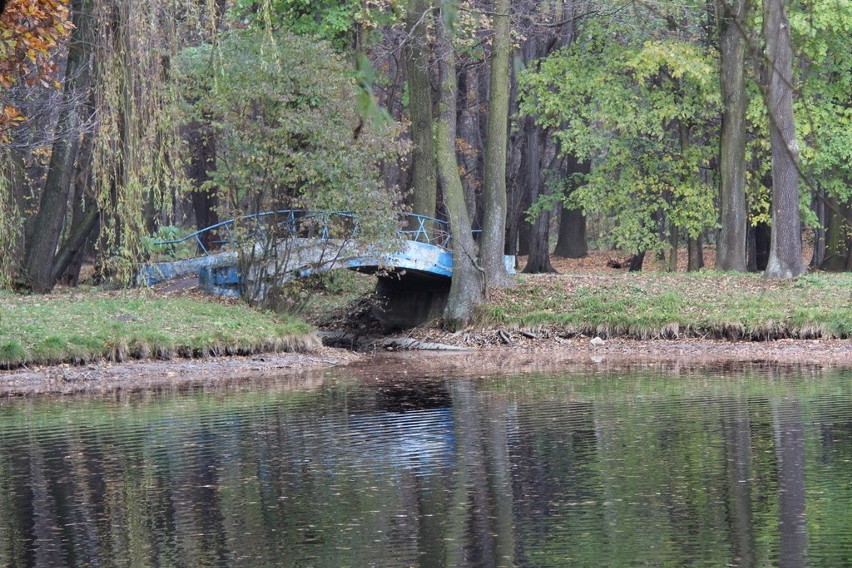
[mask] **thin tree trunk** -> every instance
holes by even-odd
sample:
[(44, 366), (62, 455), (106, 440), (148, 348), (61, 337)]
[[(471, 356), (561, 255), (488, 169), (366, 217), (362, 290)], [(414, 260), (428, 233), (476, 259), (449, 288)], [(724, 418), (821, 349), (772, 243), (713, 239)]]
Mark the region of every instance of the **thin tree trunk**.
[(746, 39), (740, 31), (747, 25), (746, 21), (752, 0), (736, 0), (732, 2), (716, 0), (720, 32), (721, 86), (723, 109), (720, 143), (721, 209), (721, 230), (717, 248), (717, 266), (720, 270), (741, 272), (747, 270), (746, 240), (747, 213), (745, 195), (745, 170), (746, 112), (748, 101), (744, 70), (746, 47)]
[(436, 141), (438, 172), (443, 192), (443, 198), (450, 224), (453, 258), (453, 273), (448, 301), (444, 314), (444, 326), (449, 329), (456, 330), (468, 325), (472, 320), (476, 306), (484, 300), (484, 275), (476, 263), (477, 255), (463, 189), (459, 175), (455, 149), (457, 84), (454, 53), (450, 38), (451, 31), (446, 28), (445, 19), (442, 14), (436, 21), (440, 82), (439, 112)]
[(478, 66), (466, 66), (463, 72), (459, 74), (461, 81), (459, 85), (459, 98), (457, 103), (461, 105), (458, 110), (457, 153), (468, 212), (473, 227), (481, 228), (481, 217), (482, 167), (481, 162), (483, 145), (480, 124), (479, 73)]
[(769, 117), (772, 164), (772, 232), (769, 258), (765, 274), (767, 279), (782, 279), (796, 277), (805, 271), (802, 255), (801, 222), (800, 218), (797, 162), (798, 154), (793, 109), (792, 66), (793, 51), (784, 0), (765, 0), (763, 30), (766, 46), (768, 85), (765, 93)]
[(413, 196), (412, 209), (414, 213), (434, 217), (436, 213), (437, 189), (437, 167), (433, 134), (432, 97), (432, 88), (430, 78), (430, 62), (427, 37), (429, 25), (432, 19), (429, 3), (425, 0), (413, 0), (409, 7), (408, 24), (411, 41), (406, 52), (409, 84), (409, 101), (412, 142), (412, 183), (414, 192)]
[[(201, 229), (218, 223), (218, 193), (214, 189), (202, 187), (211, 180), (209, 174), (216, 166), (216, 158), (215, 137), (208, 131), (208, 127), (200, 122), (194, 122), (186, 126), (184, 137), (190, 147), (190, 154), (186, 169), (186, 173), (194, 188), (190, 193), (190, 198), (197, 228)], [(207, 231), (202, 238), (202, 244), (208, 250), (214, 247), (214, 242), (221, 237)]]
[(61, 233), (64, 225), (72, 176), (79, 146), (80, 130), (85, 121), (83, 110), (88, 108), (85, 102), (88, 98), (85, 94), (89, 87), (90, 79), (89, 61), (92, 49), (92, 0), (74, 0), (71, 5), (74, 28), (72, 32), (66, 69), (66, 80), (63, 97), (63, 110), (57, 125), (57, 134), (52, 150), (51, 158), (39, 209), (34, 221), (32, 237), (27, 244), (26, 261), (26, 275), (32, 290), (39, 293), (49, 292), (54, 287), (54, 258)]
[(669, 238), (670, 250), (667, 269), (670, 272), (677, 272), (678, 251), (679, 241), (679, 228), (671, 222), (669, 222), (670, 228), (670, 234)]
[(813, 268), (817, 268), (824, 262), (826, 255), (826, 230), (825, 230), (827, 215), (825, 200), (826, 198), (824, 190), (819, 190), (813, 198), (813, 207), (817, 220), (818, 225), (814, 230), (814, 248), (811, 261), (809, 266)]
[(494, 31), (490, 76), (490, 85), (484, 170), (484, 217), (480, 256), (487, 284), (491, 286), (501, 287), (511, 283), (504, 262), (507, 204), (506, 174), (508, 134), (509, 88), (509, 58), (511, 46), (509, 10), (510, 0), (495, 0)]

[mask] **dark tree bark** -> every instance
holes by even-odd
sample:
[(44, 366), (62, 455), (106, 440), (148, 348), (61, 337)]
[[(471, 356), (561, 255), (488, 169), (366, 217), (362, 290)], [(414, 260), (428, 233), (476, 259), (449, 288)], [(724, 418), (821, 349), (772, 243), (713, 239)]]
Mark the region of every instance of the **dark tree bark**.
[(56, 127), (57, 135), (53, 145), (49, 167), (38, 211), (33, 223), (33, 234), (27, 245), (25, 270), (28, 282), (33, 291), (40, 293), (50, 292), (54, 285), (54, 258), (64, 224), (74, 166), (79, 147), (80, 131), (85, 121), (86, 95), (90, 82), (90, 61), (93, 43), (92, 32), (92, 0), (74, 0), (71, 4), (74, 28), (71, 35), (66, 70), (66, 79), (63, 97), (63, 110)]
[(509, 59), (511, 44), (509, 12), (510, 0), (495, 0), (494, 31), (490, 75), (490, 85), (484, 170), (484, 186), (483, 190), (484, 212), (482, 239), (480, 245), (480, 257), (487, 285), (501, 287), (511, 283), (504, 263), (507, 205), (506, 174), (508, 133), (509, 91)]
[[(540, 196), (545, 196), (548, 192), (542, 176), (541, 163), (544, 154), (545, 132), (537, 125), (533, 123), (531, 119), (527, 119), (527, 134), (525, 158), (525, 177), (530, 199), (533, 204), (538, 200)], [(550, 262), (549, 249), (549, 238), (551, 210), (544, 208), (532, 224), (532, 229), (530, 236), (528, 261), (523, 271), (525, 273), (556, 273)]]
[(100, 213), (94, 200), (86, 199), (86, 209), (81, 210), (79, 218), (75, 216), (75, 221), (70, 234), (56, 255), (52, 280), (55, 282), (62, 278), (65, 283), (74, 286), (78, 284), (80, 271), (85, 247), (91, 235), (96, 232), (99, 222)]
[(826, 234), (825, 257), (819, 268), (828, 271), (852, 271), (852, 204), (840, 204), (832, 200), (827, 208), (826, 223)]
[(782, 279), (796, 277), (805, 271), (802, 255), (801, 223), (799, 209), (798, 172), (797, 168), (798, 154), (793, 109), (792, 66), (793, 53), (788, 20), (786, 14), (784, 0), (765, 0), (763, 30), (766, 46), (767, 83), (766, 97), (769, 119), (772, 162), (772, 232), (769, 258), (765, 274), (767, 279)]
[[(95, 200), (88, 194), (92, 181), (91, 163), (93, 158), (94, 138), (93, 133), (87, 133), (80, 148), (74, 181), (74, 189), (71, 226), (71, 230), (56, 255), (53, 280), (72, 286), (77, 286), (85, 256), (86, 246), (98, 232), (100, 213)], [(94, 104), (92, 100), (89, 105), (90, 111), (94, 112)]]
[[(217, 210), (218, 204), (218, 194), (214, 189), (202, 187), (211, 180), (209, 174), (216, 166), (215, 139), (207, 126), (201, 123), (195, 122), (188, 125), (185, 133), (185, 137), (191, 150), (186, 172), (188, 178), (195, 189), (190, 192), (190, 198), (197, 228), (201, 229), (216, 224), (219, 219)], [(208, 250), (215, 248), (214, 241), (221, 237), (210, 232), (206, 232), (203, 236), (202, 244)]]
[(479, 66), (467, 65), (459, 75), (460, 81), (459, 85), (457, 147), (457, 156), (460, 166), (460, 176), (462, 180), (469, 217), (474, 228), (482, 228), (482, 218), (481, 196), (482, 188), (482, 154), (483, 144), (480, 123), (480, 91)]
[(703, 239), (700, 234), (694, 238), (689, 237), (687, 242), (688, 252), (688, 263), (687, 270), (691, 272), (700, 270), (704, 268), (703, 245)]
[[(563, 205), (560, 209), (560, 220), (558, 237), (554, 252), (555, 256), (566, 258), (582, 258), (588, 255), (588, 246), (586, 238), (586, 219), (581, 210), (567, 208)], [(580, 162), (572, 155), (566, 158), (565, 176), (571, 177), (575, 174), (589, 174), (591, 167), (590, 161)], [(576, 188), (575, 184), (572, 180), (571, 187), (572, 191)]]
[(563, 258), (585, 258), (588, 254), (588, 246), (586, 234), (586, 218), (582, 211), (577, 209), (569, 209), (563, 205), (560, 207), (560, 216), (559, 229), (557, 243), (554, 250), (554, 255)]
[(721, 209), (721, 230), (717, 247), (717, 269), (741, 272), (747, 270), (746, 241), (747, 215), (745, 195), (745, 169), (746, 113), (748, 101), (744, 69), (747, 44), (746, 39), (742, 34), (750, 8), (751, 0), (716, 0), (720, 34), (721, 88), (723, 107), (720, 143)]
[(409, 102), (412, 142), (412, 184), (414, 192), (412, 203), (413, 213), (434, 217), (436, 213), (437, 191), (437, 168), (433, 135), (432, 96), (432, 88), (430, 78), (430, 62), (427, 33), (432, 18), (429, 3), (425, 0), (413, 0), (410, 4), (408, 15), (408, 24), (411, 41), (406, 51), (409, 86)]
[(628, 269), (629, 272), (637, 272), (642, 270), (646, 253), (646, 251), (639, 251), (632, 257), (631, 257)]
[(771, 238), (771, 229), (766, 223), (758, 223), (756, 226), (748, 228), (748, 271), (753, 272), (765, 270), (768, 262)]
[(472, 320), (476, 306), (484, 300), (484, 275), (476, 263), (477, 255), (458, 167), (455, 144), (456, 136), (456, 114), (457, 84), (454, 53), (450, 38), (450, 30), (446, 29), (445, 20), (442, 15), (436, 19), (437, 39), (437, 59), (439, 63), (439, 116), (436, 127), (436, 143), (438, 172), (443, 194), (443, 198), (450, 224), (453, 258), (453, 273), (450, 291), (444, 315), (444, 326), (449, 329), (456, 330), (468, 325)]

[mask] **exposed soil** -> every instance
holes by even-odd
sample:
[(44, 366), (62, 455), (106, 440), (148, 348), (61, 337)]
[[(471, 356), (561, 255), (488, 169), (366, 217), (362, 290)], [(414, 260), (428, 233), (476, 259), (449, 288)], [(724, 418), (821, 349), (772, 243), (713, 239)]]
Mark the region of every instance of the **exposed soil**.
[(350, 363), (363, 356), (343, 349), (322, 348), (311, 354), (284, 353), (259, 355), (247, 357), (223, 357), (199, 359), (183, 359), (166, 361), (148, 360), (117, 363), (105, 362), (78, 366), (67, 364), (51, 366), (26, 367), (10, 371), (0, 371), (0, 397), (18, 396), (40, 394), (65, 395), (82, 393), (103, 394), (121, 391), (162, 390), (203, 387), (218, 387), (277, 378), (286, 375), (295, 376), (314, 373)]
[(639, 341), (615, 338), (596, 346), (586, 337), (563, 339), (558, 337), (533, 339), (516, 333), (506, 333), (512, 343), (506, 345), (495, 330), (441, 336), (432, 333), (431, 340), (470, 345), (465, 351), (381, 351), (356, 353), (344, 349), (324, 348), (313, 354), (277, 354), (249, 357), (229, 357), (189, 360), (104, 363), (81, 366), (63, 365), (22, 369), (0, 372), (0, 397), (35, 395), (103, 394), (130, 391), (220, 387), (314, 374), (336, 367), (346, 367), (346, 374), (371, 377), (406, 376), (469, 376), (550, 371), (656, 369), (679, 373), (699, 370), (720, 371), (793, 368), (806, 369), (839, 368), (852, 370), (852, 341), (784, 340), (769, 342), (729, 342), (698, 340), (678, 341)]

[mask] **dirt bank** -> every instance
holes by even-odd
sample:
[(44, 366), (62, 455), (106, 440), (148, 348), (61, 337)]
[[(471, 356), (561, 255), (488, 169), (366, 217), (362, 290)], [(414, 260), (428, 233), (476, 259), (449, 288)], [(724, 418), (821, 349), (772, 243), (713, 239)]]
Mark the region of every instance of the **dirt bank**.
[(379, 350), (372, 353), (355, 353), (342, 349), (324, 348), (312, 354), (276, 354), (248, 357), (229, 357), (183, 360), (92, 364), (83, 366), (61, 365), (0, 372), (0, 396), (63, 395), (82, 393), (100, 394), (120, 391), (163, 390), (199, 387), (214, 387), (274, 379), (282, 376), (321, 372), (333, 368), (345, 368), (345, 373), (361, 377), (388, 376), (465, 376), (513, 372), (654, 368), (676, 373), (703, 370), (733, 371), (738, 369), (801, 368), (852, 368), (852, 341), (784, 340), (768, 342), (732, 342), (697, 340), (647, 341), (612, 339), (595, 346), (588, 337), (562, 338), (528, 337), (518, 332), (509, 333), (492, 330), (449, 335), (431, 331), (421, 337), (433, 342), (453, 343), (468, 349), (454, 352), (401, 351)]

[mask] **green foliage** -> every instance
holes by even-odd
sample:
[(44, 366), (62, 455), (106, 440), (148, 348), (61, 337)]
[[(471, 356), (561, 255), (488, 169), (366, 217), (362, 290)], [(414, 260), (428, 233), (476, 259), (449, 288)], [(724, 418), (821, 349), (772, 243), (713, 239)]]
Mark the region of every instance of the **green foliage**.
[[(226, 34), (215, 47), (205, 46), (184, 52), (178, 66), (182, 79), (187, 122), (205, 122), (215, 136), (216, 158), (206, 189), (218, 191), (222, 218), (235, 218), (264, 211), (294, 209), (348, 212), (357, 216), (358, 240), (380, 246), (396, 242), (396, 191), (381, 178), (381, 162), (398, 158), (403, 148), (396, 123), (365, 120), (359, 112), (358, 87), (346, 62), (325, 43), (285, 33), (245, 30)], [(277, 299), (269, 300), (288, 311), (305, 303), (300, 284), (280, 287), (294, 235), (285, 231), (265, 232), (269, 238), (258, 247), (240, 247), (242, 270), (263, 266), (265, 276), (259, 286), (277, 285)], [(234, 237), (257, 240), (253, 222), (235, 226)], [(326, 259), (333, 261), (343, 243), (329, 241)], [(252, 302), (260, 300), (263, 292), (246, 289), (244, 295)], [(351, 230), (336, 238), (351, 239)]]
[(155, 243), (166, 241), (174, 241), (183, 237), (187, 234), (186, 230), (176, 226), (160, 226), (153, 235), (143, 236), (141, 245), (144, 256), (152, 261), (178, 260), (195, 256), (197, 252), (197, 245), (196, 241), (192, 239), (176, 244), (157, 244)]
[(394, 159), (401, 148), (394, 125), (382, 127), (362, 121), (357, 112), (355, 87), (348, 65), (325, 44), (287, 34), (240, 31), (226, 35), (214, 49), (210, 45), (186, 51), (180, 61), (188, 119), (209, 122), (216, 135), (217, 158), (209, 186), (218, 190), (228, 215), (274, 209), (294, 208), (350, 211), (361, 215), (361, 233), (367, 236), (395, 228), (393, 188), (388, 188), (379, 177), (381, 160)]
[(232, 11), (235, 18), (249, 22), (263, 28), (281, 29), (296, 35), (309, 36), (326, 41), (339, 51), (345, 51), (355, 47), (357, 29), (368, 30), (397, 21), (399, 17), (399, 1), (375, 1), (364, 3), (360, 0), (238, 0)]
[[(586, 185), (571, 193), (568, 204), (614, 219), (615, 225), (606, 244), (629, 249), (659, 249), (665, 246), (665, 235), (656, 222), (660, 217), (691, 236), (716, 224), (714, 169), (721, 109), (718, 92), (718, 55), (705, 45), (714, 38), (700, 27), (706, 15), (698, 2), (655, 7), (652, 17), (632, 21), (614, 17), (586, 22), (575, 44), (532, 67), (521, 79), (521, 112), (552, 128), (561, 151), (592, 160), (593, 168)], [(852, 5), (847, 2), (790, 2), (788, 12), (797, 60), (794, 66), (795, 110), (800, 166), (806, 182), (801, 189), (822, 190), (842, 204), (852, 197), (848, 165), (852, 160), (852, 53), (847, 46), (852, 29)], [(771, 164), (767, 114), (758, 80), (763, 61), (752, 60), (747, 71), (750, 104), (747, 115), (747, 195), (751, 223), (771, 222)], [(811, 192), (800, 192), (804, 222), (814, 227), (818, 221), (810, 208)], [(760, 21), (744, 22), (745, 28), (759, 29)], [(750, 37), (752, 55), (761, 51)]]
[(794, 66), (795, 79), (798, 95), (795, 100), (796, 128), (800, 143), (801, 167), (812, 189), (822, 189), (842, 202), (852, 199), (852, 179), (849, 174), (849, 165), (852, 161), (852, 53), (849, 49), (849, 38), (852, 34), (852, 2), (837, 2), (808, 1), (791, 5), (788, 10), (793, 44), (798, 53), (799, 64)]
[[(710, 164), (718, 144), (717, 121), (719, 113), (718, 77), (715, 52), (678, 38), (646, 39), (592, 24), (572, 46), (547, 58), (521, 78), (521, 112), (552, 129), (562, 152), (592, 161), (593, 168), (585, 183), (564, 199), (573, 207), (614, 217), (618, 221), (609, 235), (609, 245), (632, 250), (658, 250), (665, 246), (654, 216), (662, 212), (672, 225), (693, 236), (716, 224), (715, 189), (703, 172)], [(621, 34), (621, 41), (612, 41), (613, 32)]]

